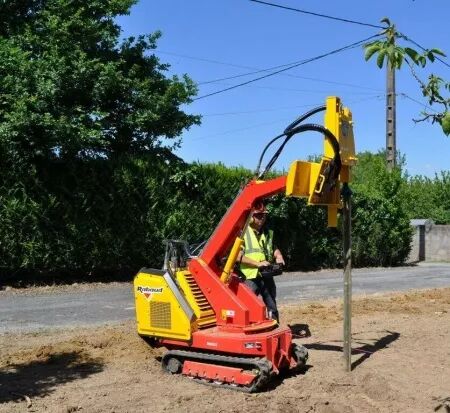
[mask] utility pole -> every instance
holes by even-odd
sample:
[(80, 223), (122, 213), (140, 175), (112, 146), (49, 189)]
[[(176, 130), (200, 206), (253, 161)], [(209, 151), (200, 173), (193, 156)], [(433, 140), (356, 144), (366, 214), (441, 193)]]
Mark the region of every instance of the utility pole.
[(386, 162), (388, 171), (392, 171), (396, 164), (396, 104), (395, 81), (395, 68), (388, 59), (387, 67), (386, 100)]

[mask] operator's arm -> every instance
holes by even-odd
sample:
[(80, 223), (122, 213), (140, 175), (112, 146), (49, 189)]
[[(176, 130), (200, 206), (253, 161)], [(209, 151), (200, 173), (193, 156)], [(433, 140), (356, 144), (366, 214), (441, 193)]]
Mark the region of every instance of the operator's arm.
[(279, 248), (278, 247), (280, 239), (279, 236), (279, 232), (275, 231), (274, 233), (273, 248), (273, 258), (277, 264), (281, 264), (285, 267), (285, 263), (284, 258)]
[(276, 263), (281, 264), (282, 264), (284, 267), (285, 263), (283, 256), (281, 252), (277, 247), (274, 252), (274, 258)]
[(238, 257), (237, 261), (247, 265), (251, 267), (258, 268), (268, 266), (271, 264), (267, 261), (263, 261), (259, 262), (244, 255), (243, 251), (241, 251), (238, 256)]

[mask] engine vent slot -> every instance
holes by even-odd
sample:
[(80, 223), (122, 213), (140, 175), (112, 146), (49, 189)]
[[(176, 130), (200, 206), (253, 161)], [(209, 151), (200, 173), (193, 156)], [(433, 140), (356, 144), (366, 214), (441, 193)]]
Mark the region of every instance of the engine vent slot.
[(171, 307), (170, 302), (164, 302), (151, 300), (150, 303), (150, 324), (152, 328), (171, 329)]

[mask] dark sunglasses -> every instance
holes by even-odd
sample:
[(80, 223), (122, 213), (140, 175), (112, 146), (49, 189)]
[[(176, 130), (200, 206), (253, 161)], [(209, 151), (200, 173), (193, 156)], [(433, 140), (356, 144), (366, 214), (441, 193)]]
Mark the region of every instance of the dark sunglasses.
[(266, 215), (265, 213), (256, 213), (252, 215), (254, 216), (252, 217), (259, 219), (261, 219), (267, 216)]

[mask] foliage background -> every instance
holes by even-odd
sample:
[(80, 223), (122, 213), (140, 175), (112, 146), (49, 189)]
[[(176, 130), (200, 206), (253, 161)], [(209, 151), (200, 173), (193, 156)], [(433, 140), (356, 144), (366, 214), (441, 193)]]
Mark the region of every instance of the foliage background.
[[(200, 116), (183, 111), (197, 93), (195, 83), (186, 75), (168, 77), (168, 67), (153, 54), (160, 32), (122, 40), (115, 17), (128, 13), (135, 0), (46, 0), (0, 0), (0, 280), (44, 277), (84, 279), (130, 277), (142, 266), (161, 267), (164, 239), (175, 238), (195, 243), (208, 238), (242, 186), (251, 178), (253, 172), (240, 168), (228, 168), (220, 164), (187, 164), (171, 153), (180, 144), (183, 131), (200, 122)], [(408, 218), (432, 218), (438, 223), (450, 223), (450, 176), (447, 171), (433, 179), (407, 176), (400, 167), (390, 174), (385, 171), (383, 154), (363, 153), (355, 170), (354, 189), (354, 262), (356, 266), (402, 264), (408, 254), (411, 236)], [(304, 270), (339, 266), (341, 262), (341, 235), (337, 229), (327, 229), (325, 210), (306, 206), (305, 201), (276, 196), (271, 203), (271, 219), (290, 270)]]
[[(130, 277), (142, 266), (161, 267), (163, 256), (163, 240), (168, 238), (185, 239), (194, 244), (208, 238), (242, 186), (253, 175), (248, 170), (209, 164), (187, 164), (166, 152), (124, 157), (112, 160), (98, 159), (67, 163), (58, 160), (48, 164), (45, 172), (16, 166), (3, 172), (0, 179), (0, 263), (2, 278), (51, 275), (56, 278), (66, 276), (83, 279)], [(430, 179), (405, 176), (399, 168), (392, 173), (385, 172), (383, 154), (359, 154), (359, 163), (355, 170), (353, 186), (353, 262), (355, 266), (389, 266), (402, 264), (409, 253), (411, 234), (409, 219), (413, 217), (432, 217), (438, 223), (448, 223), (450, 205), (433, 201), (450, 192), (450, 180), (447, 174)], [(341, 234), (339, 229), (326, 229), (326, 211), (321, 207), (307, 207), (305, 201), (276, 196), (270, 202), (270, 220), (278, 235), (277, 242), (284, 253), (290, 270), (305, 270), (339, 267), (341, 263)]]

